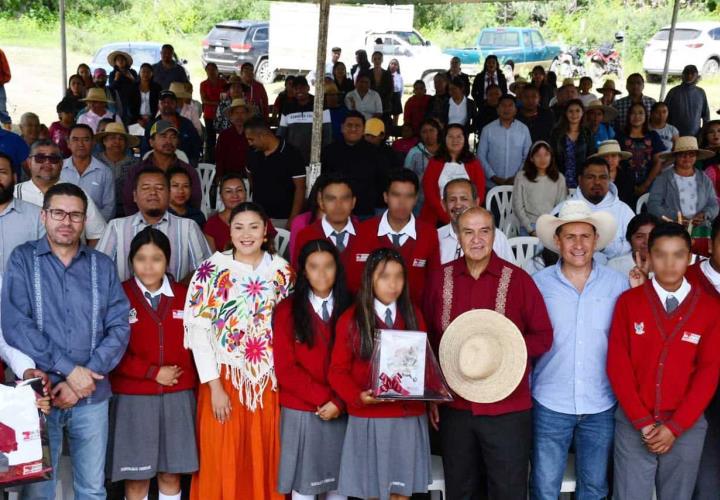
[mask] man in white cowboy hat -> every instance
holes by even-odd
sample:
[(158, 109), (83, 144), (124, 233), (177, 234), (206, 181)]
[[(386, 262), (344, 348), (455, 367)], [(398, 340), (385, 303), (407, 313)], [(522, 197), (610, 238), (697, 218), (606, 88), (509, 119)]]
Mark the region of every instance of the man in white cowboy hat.
[(87, 103), (87, 111), (79, 116), (76, 123), (88, 125), (92, 130), (94, 134), (97, 130), (98, 124), (102, 119), (109, 118), (120, 123), (121, 121), (120, 117), (108, 110), (108, 104), (114, 102), (108, 98), (103, 88), (92, 88), (88, 90), (86, 97), (80, 100)]
[(601, 95), (600, 99), (603, 104), (609, 106), (613, 104), (617, 95), (621, 95), (623, 93), (616, 89), (615, 81), (610, 79), (606, 79), (601, 88), (596, 88), (596, 91), (600, 93)]
[(594, 99), (585, 104), (585, 124), (590, 130), (595, 147), (599, 147), (602, 142), (607, 140), (611, 140), (615, 138), (615, 131), (611, 125), (617, 114), (616, 110), (611, 106), (604, 105), (600, 100)]
[(668, 218), (681, 223), (697, 225), (705, 221), (714, 219), (718, 214), (718, 202), (712, 181), (701, 171), (695, 168), (695, 163), (699, 160), (710, 158), (715, 154), (711, 151), (698, 148), (697, 138), (690, 136), (684, 136), (677, 139), (671, 152), (662, 153), (659, 157), (666, 162), (673, 161), (673, 166), (660, 174), (652, 184), (648, 201), (648, 211), (656, 216)]
[(650, 116), (651, 110), (656, 101), (652, 98), (643, 94), (645, 81), (642, 75), (638, 73), (633, 73), (627, 77), (626, 88), (628, 95), (615, 101), (613, 105), (618, 112), (614, 125), (616, 130), (624, 130), (626, 126), (628, 112), (633, 103), (640, 103), (645, 107), (647, 116)]
[(624, 237), (629, 222), (635, 215), (634, 211), (626, 204), (619, 199), (617, 188), (610, 180), (609, 167), (607, 161), (600, 157), (594, 156), (589, 158), (578, 168), (578, 187), (574, 194), (553, 209), (552, 214), (557, 215), (563, 209), (563, 205), (572, 200), (579, 200), (585, 202), (593, 212), (598, 211), (610, 212), (614, 217), (617, 224), (615, 237), (602, 250), (598, 250), (596, 255), (601, 263), (605, 264), (607, 260), (630, 252), (630, 246)]
[[(167, 121), (172, 123), (178, 134), (176, 147), (184, 152), (187, 156), (190, 163), (194, 166), (198, 163), (202, 148), (202, 140), (192, 122), (178, 113), (178, 102), (176, 94), (169, 90), (164, 90), (160, 92), (159, 101), (158, 114), (155, 118), (151, 119), (145, 129), (145, 136), (141, 146), (141, 152), (144, 156), (152, 148), (149, 141), (153, 124), (161, 120)], [(184, 98), (186, 94), (182, 94)]]
[(603, 498), (608, 495), (607, 468), (613, 442), (616, 401), (606, 374), (607, 337), (609, 332), (615, 301), (629, 286), (628, 277), (597, 262), (592, 256), (615, 238), (616, 222), (612, 214), (602, 211), (593, 212), (584, 201), (572, 200), (564, 204), (558, 216), (541, 215), (537, 222), (537, 234), (544, 247), (559, 254), (561, 260), (532, 276), (544, 298), (553, 327), (553, 344), (551, 350), (537, 360), (533, 373), (533, 448), (530, 495), (531, 500), (558, 499), (571, 441), (575, 444), (577, 485), (576, 492), (579, 498)]
[(101, 151), (93, 156), (109, 167), (113, 173), (115, 181), (116, 217), (120, 217), (124, 215), (124, 208), (122, 202), (122, 196), (124, 185), (127, 180), (131, 167), (135, 165), (136, 161), (132, 153), (132, 149), (138, 146), (140, 141), (138, 137), (128, 133), (123, 125), (118, 123), (111, 123), (106, 126), (104, 131), (95, 135), (95, 143), (101, 147)]
[[(520, 268), (499, 258), (492, 250), (495, 230), (492, 214), (483, 208), (473, 207), (464, 212), (458, 219), (459, 237), (464, 258), (454, 260), (432, 271), (425, 286), (424, 311), (431, 337), (436, 345), (452, 321), (461, 314), (476, 309), (491, 309), (503, 315), (513, 323), (521, 333), (526, 345), (526, 367), (519, 384), (500, 400), (482, 400), (470, 401), (458, 395), (438, 412), (436, 408), (432, 408), (432, 423), (440, 431), (447, 496), (449, 500), (476, 498), (487, 489), (490, 499), (525, 500), (527, 496), (528, 467), (532, 444), (531, 402), (529, 383), (530, 362), (545, 353), (552, 346), (552, 328), (543, 299), (531, 277)], [(477, 476), (485, 468), (487, 472), (487, 484), (482, 484)]]

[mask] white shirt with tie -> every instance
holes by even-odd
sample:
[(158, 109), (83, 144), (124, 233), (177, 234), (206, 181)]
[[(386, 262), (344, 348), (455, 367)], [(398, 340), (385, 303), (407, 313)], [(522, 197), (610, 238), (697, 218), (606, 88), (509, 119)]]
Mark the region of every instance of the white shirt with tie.
[(399, 246), (403, 246), (408, 239), (411, 238), (417, 241), (415, 218), (411, 213), (409, 222), (399, 231), (393, 230), (388, 221), (388, 212), (386, 209), (381, 219), (378, 228), (377, 236), (381, 237), (387, 235), (392, 244), (393, 240), (392, 235), (400, 235), (399, 240)]
[(323, 316), (323, 304), (327, 303), (326, 307), (328, 318), (332, 316), (334, 301), (332, 291), (330, 293), (327, 297), (323, 298), (317, 296), (311, 291), (309, 291), (309, 300), (312, 307), (315, 312), (319, 317), (325, 321), (325, 319)]
[(652, 282), (655, 291), (664, 307), (667, 309), (667, 299), (670, 297), (674, 297), (677, 301), (679, 306), (691, 291), (691, 286), (688, 281), (684, 277), (680, 287), (675, 291), (672, 292), (665, 290), (653, 277)]
[(153, 298), (160, 295), (164, 295), (168, 297), (175, 297), (167, 275), (165, 275), (162, 283), (159, 289), (153, 292), (149, 291), (141, 281), (136, 277), (134, 278), (138, 287), (148, 303), (152, 306), (151, 298)]
[(355, 229), (351, 219), (349, 218), (344, 228), (340, 231), (336, 231), (332, 226), (326, 219), (326, 216), (324, 215), (321, 220), (321, 226), (326, 238), (330, 239), (335, 245), (337, 247), (339, 242), (337, 241), (338, 237), (333, 235), (334, 232), (341, 233), (344, 231), (342, 245), (346, 249), (349, 241), (350, 235), (356, 235)]
[[(387, 326), (391, 327), (394, 323), (396, 319), (397, 311), (397, 306), (396, 301), (386, 305), (377, 299), (374, 299), (374, 307), (376, 315), (380, 318), (385, 322)], [(392, 320), (390, 324), (387, 323), (387, 313), (388, 309), (390, 312), (390, 316)]]

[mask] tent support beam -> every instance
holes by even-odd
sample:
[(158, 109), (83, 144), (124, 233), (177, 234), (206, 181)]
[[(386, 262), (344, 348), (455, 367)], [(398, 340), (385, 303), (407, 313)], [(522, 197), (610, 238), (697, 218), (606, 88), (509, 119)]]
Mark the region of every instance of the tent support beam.
[(662, 78), (661, 88), (659, 98), (661, 102), (664, 98), (667, 85), (669, 67), (673, 44), (679, 8), (680, 0), (674, 0), (674, 4), (670, 31), (669, 35)]
[(61, 53), (61, 74), (62, 78), (61, 87), (61, 98), (64, 97), (67, 87), (67, 58), (66, 35), (65, 6), (65, 0), (59, 0), (59, 13), (60, 31)]
[(321, 172), (321, 166), (320, 162), (322, 143), (323, 110), (324, 106), (324, 86), (325, 64), (327, 49), (328, 30), (330, 6), (330, 0), (319, 0), (319, 13), (318, 36), (316, 64), (316, 77), (313, 116), (310, 163), (310, 169), (306, 184), (308, 192)]

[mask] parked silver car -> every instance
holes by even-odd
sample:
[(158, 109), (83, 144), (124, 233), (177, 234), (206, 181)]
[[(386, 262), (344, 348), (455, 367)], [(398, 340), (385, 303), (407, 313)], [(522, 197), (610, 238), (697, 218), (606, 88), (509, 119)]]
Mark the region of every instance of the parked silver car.
[[(684, 67), (691, 64), (696, 65), (701, 75), (711, 75), (720, 72), (720, 22), (700, 21), (677, 23), (670, 60), (669, 75), (680, 75)], [(662, 75), (667, 51), (667, 45), (671, 27), (666, 26), (659, 31), (647, 42), (643, 59), (643, 68), (649, 79)]]

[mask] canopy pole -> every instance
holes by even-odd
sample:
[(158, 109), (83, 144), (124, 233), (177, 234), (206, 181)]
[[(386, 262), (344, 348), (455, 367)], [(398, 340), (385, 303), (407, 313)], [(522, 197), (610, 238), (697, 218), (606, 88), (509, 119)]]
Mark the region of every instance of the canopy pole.
[(330, 6), (330, 0), (319, 0), (319, 14), (317, 56), (315, 76), (315, 88), (310, 163), (308, 176), (306, 185), (308, 194), (317, 177), (321, 174), (321, 167), (320, 160), (321, 156), (324, 97), (325, 63), (327, 48), (328, 29)]
[(61, 99), (65, 96), (67, 85), (67, 58), (66, 35), (65, 6), (65, 0), (59, 0), (59, 13), (60, 31), (61, 53), (61, 73), (62, 77), (61, 88)]
[(671, 25), (668, 41), (661, 86), (659, 98), (661, 102), (664, 98), (667, 84), (670, 60), (676, 27), (679, 8), (680, 0), (674, 0), (674, 4)]

